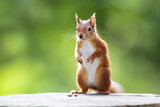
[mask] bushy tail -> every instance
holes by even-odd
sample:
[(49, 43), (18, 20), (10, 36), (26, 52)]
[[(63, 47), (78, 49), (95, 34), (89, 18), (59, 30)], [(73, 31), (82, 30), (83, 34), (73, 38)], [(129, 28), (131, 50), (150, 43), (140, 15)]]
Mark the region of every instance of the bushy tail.
[(111, 82), (111, 86), (110, 91), (112, 93), (123, 93), (123, 89), (121, 85), (116, 82), (112, 80)]

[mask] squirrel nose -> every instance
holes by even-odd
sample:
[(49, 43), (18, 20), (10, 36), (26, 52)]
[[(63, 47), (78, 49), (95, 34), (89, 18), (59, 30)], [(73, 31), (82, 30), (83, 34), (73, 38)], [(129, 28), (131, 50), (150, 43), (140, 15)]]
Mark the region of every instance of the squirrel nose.
[(82, 39), (83, 37), (82, 33), (81, 35), (80, 33), (79, 38)]

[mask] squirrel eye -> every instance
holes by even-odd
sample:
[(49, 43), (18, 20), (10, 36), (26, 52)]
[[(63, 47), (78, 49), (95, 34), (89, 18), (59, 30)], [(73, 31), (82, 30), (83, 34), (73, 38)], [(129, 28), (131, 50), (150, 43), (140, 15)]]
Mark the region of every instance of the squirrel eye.
[(91, 27), (88, 27), (88, 31), (91, 31)]

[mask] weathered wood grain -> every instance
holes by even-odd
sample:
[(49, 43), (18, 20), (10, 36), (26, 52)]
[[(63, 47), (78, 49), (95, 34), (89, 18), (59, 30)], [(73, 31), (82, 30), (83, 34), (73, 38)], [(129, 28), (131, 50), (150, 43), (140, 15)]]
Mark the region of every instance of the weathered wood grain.
[(24, 94), (10, 95), (0, 96), (0, 106), (52, 106), (56, 107), (63, 106), (71, 106), (69, 107), (76, 106), (109, 106), (126, 107), (130, 107), (128, 106), (137, 107), (160, 107), (160, 95), (150, 94), (132, 94), (128, 93), (114, 94), (107, 95), (97, 94), (82, 94), (77, 97), (71, 96), (73, 97), (68, 97), (68, 93), (41, 93), (37, 94)]

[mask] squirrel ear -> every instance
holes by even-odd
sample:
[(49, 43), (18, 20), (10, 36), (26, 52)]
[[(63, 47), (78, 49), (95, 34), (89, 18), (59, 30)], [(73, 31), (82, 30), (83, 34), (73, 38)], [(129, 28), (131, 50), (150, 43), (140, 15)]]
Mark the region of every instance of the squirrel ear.
[(94, 28), (96, 21), (95, 16), (95, 12), (91, 17), (90, 22), (90, 23)]
[(79, 24), (81, 21), (78, 17), (77, 13), (76, 12), (75, 16), (77, 24)]

